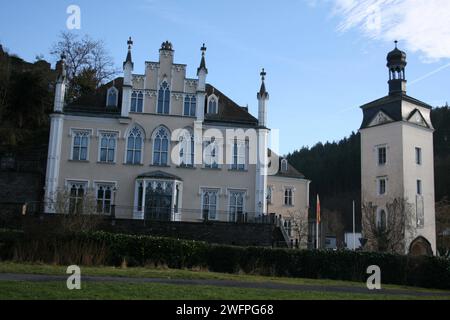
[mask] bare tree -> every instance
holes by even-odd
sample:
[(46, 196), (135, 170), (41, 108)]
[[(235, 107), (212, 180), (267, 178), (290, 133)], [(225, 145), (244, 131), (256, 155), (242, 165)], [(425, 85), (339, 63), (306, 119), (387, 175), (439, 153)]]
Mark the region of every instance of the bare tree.
[(288, 211), (288, 219), (291, 223), (291, 234), (293, 238), (298, 239), (298, 244), (300, 248), (306, 247), (308, 240), (308, 217), (307, 210), (301, 211), (303, 210), (297, 210), (295, 211)]
[[(81, 75), (91, 74), (94, 85), (94, 89), (109, 80), (119, 72), (114, 67), (113, 59), (108, 53), (102, 40), (94, 40), (87, 35), (80, 37), (74, 33), (66, 32), (61, 32), (59, 40), (53, 46), (51, 50), (52, 55), (59, 59), (63, 52), (66, 56), (66, 60), (67, 74), (69, 86), (69, 99), (75, 99), (80, 96), (77, 84), (77, 78)], [(89, 72), (93, 70), (95, 72)]]
[(74, 196), (69, 189), (61, 189), (56, 192), (53, 203), (54, 209), (57, 214), (61, 214), (60, 219), (60, 232), (69, 232), (92, 231), (99, 224), (103, 217), (98, 211), (97, 202), (94, 193), (89, 190), (85, 191), (82, 195)]
[(411, 235), (414, 221), (413, 214), (413, 206), (404, 198), (395, 198), (386, 204), (386, 209), (383, 211), (379, 211), (377, 206), (370, 202), (362, 204), (362, 224), (364, 236), (367, 241), (366, 247), (370, 250), (381, 252), (386, 252), (404, 254), (406, 247), (405, 241), (407, 236)]

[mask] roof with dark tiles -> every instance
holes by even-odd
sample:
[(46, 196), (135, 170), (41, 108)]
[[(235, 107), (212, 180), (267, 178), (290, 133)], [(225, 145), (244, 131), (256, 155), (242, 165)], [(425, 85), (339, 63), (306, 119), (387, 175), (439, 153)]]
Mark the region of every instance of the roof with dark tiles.
[[(119, 77), (112, 81), (99, 87), (95, 93), (80, 97), (80, 98), (65, 106), (64, 112), (70, 114), (93, 116), (97, 116), (120, 117), (121, 112), (122, 96), (123, 77)], [(246, 107), (241, 107), (212, 85), (206, 84), (205, 113), (205, 123), (223, 123), (243, 125), (254, 127), (258, 125), (258, 119), (251, 115)], [(117, 108), (106, 107), (106, 98), (107, 92), (113, 85), (118, 89), (119, 93), (118, 104)], [(214, 93), (218, 98), (218, 114), (207, 114), (207, 97)]]
[[(278, 157), (279, 165), (279, 169), (276, 175), (274, 176), (293, 178), (301, 179), (305, 179), (305, 175), (300, 172), (296, 169), (288, 162), (287, 163), (287, 170), (283, 172), (282, 168), (281, 163), (284, 158), (282, 157)], [(269, 157), (272, 153), (275, 155), (277, 155), (270, 149), (268, 149), (268, 153)]]
[(394, 121), (402, 121), (402, 101), (406, 101), (425, 108), (429, 109), (433, 108), (431, 106), (421, 101), (402, 93), (397, 93), (395, 94), (391, 94), (363, 105), (360, 107), (363, 111), (363, 120), (360, 129), (366, 128), (377, 114), (382, 111), (387, 115)]
[[(252, 126), (258, 126), (258, 119), (251, 115), (245, 107), (241, 107), (212, 85), (208, 84), (206, 86), (206, 95), (207, 93), (205, 104), (205, 122), (222, 122), (233, 123), (246, 124)], [(218, 98), (218, 114), (207, 114), (207, 102), (208, 96), (213, 95), (211, 94), (215, 94)]]
[[(74, 114), (80, 114), (94, 116), (120, 116), (120, 108), (122, 101), (122, 97), (123, 77), (118, 77), (112, 81), (99, 87), (95, 93), (89, 94), (81, 97), (65, 106), (64, 111), (65, 113)], [(106, 107), (106, 97), (108, 89), (113, 86), (117, 88), (119, 93), (118, 102), (118, 107)]]

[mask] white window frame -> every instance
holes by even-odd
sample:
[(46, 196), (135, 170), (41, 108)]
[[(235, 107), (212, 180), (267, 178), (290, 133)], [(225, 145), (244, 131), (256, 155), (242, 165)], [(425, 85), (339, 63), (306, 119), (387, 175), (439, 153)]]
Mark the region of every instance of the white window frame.
[[(130, 112), (135, 113), (144, 113), (145, 108), (144, 103), (145, 105), (145, 94), (141, 91), (133, 91), (132, 94), (130, 104)], [(142, 111), (138, 111), (139, 100), (139, 95), (142, 95)], [(136, 100), (135, 111), (132, 110), (133, 106), (133, 94), (136, 94)]]
[(281, 172), (287, 172), (288, 170), (288, 163), (287, 159), (282, 159), (281, 162)]
[[(131, 126), (129, 128), (124, 135), (125, 142), (124, 153), (124, 162), (122, 162), (126, 165), (142, 165), (144, 164), (144, 160), (146, 136), (145, 130), (139, 125), (135, 123)], [(139, 163), (128, 163), (127, 159), (128, 149), (128, 139), (131, 133), (131, 131), (135, 128), (137, 128), (141, 133), (142, 142), (141, 149), (141, 158)], [(135, 150), (137, 149), (132, 149)]]
[[(192, 117), (196, 117), (196, 112), (197, 96), (194, 94), (186, 94), (183, 101), (183, 116)], [(186, 114), (185, 110), (186, 102), (187, 99), (189, 99), (189, 114)], [(194, 111), (194, 115), (191, 115), (192, 107)], [(193, 105), (192, 103), (192, 99), (195, 99), (195, 103)]]
[[(98, 161), (99, 163), (108, 164), (116, 164), (117, 160), (118, 143), (118, 139), (120, 135), (119, 131), (99, 130), (98, 133)], [(113, 161), (108, 161), (108, 152), (107, 154), (107, 158), (106, 162), (101, 160), (102, 139), (104, 135), (113, 135), (115, 140), (114, 157)], [(106, 149), (109, 150), (109, 148)]]
[[(295, 196), (295, 188), (292, 186), (285, 186), (283, 189), (283, 206), (290, 207), (296, 206), (295, 205), (295, 200), (294, 202)], [(291, 203), (286, 203), (286, 199), (290, 198), (289, 197), (289, 195), (286, 195), (286, 192), (290, 190), (291, 192), (290, 196), (291, 200)]]
[[(203, 164), (203, 168), (212, 169), (220, 169), (221, 167), (221, 149), (219, 143), (217, 142), (217, 138), (213, 137), (212, 138), (204, 140), (203, 145), (202, 160)], [(215, 151), (215, 156), (210, 155), (206, 154), (206, 153), (210, 144), (214, 144), (213, 150)], [(214, 163), (214, 159), (216, 160), (215, 165)], [(209, 159), (211, 161), (206, 161)]]
[(422, 148), (420, 147), (415, 147), (415, 159), (416, 165), (422, 165), (423, 161), (422, 158)]
[[(387, 160), (388, 149), (387, 145), (380, 145), (376, 147), (376, 161), (377, 165), (381, 167), (386, 165), (387, 163), (388, 158)], [(380, 163), (380, 150), (381, 150), (383, 149), (385, 150), (384, 159), (385, 160), (384, 163)]]
[[(156, 114), (161, 115), (170, 115), (171, 113), (172, 94), (171, 87), (171, 83), (165, 79), (164, 80), (160, 82), (159, 86), (156, 91)], [(168, 113), (164, 113), (164, 102), (162, 108), (162, 113), (158, 112), (159, 100), (159, 93), (164, 82), (167, 84), (167, 89), (169, 93), (169, 100)], [(165, 99), (162, 100), (165, 101)]]
[[(114, 87), (110, 87), (107, 91), (106, 100), (106, 106), (107, 108), (114, 107), (118, 107), (119, 91), (116, 87), (112, 86)], [(114, 91), (115, 93), (115, 103), (114, 105), (110, 105), (108, 104), (109, 100), (109, 96), (111, 91)]]
[[(190, 128), (185, 128), (183, 133), (179, 136), (179, 166), (182, 167), (193, 168), (195, 161), (195, 140), (193, 130)], [(183, 155), (181, 154), (183, 150)]]
[[(236, 214), (233, 220), (231, 216), (232, 212), (231, 210), (232, 202), (231, 204), (232, 197), (231, 197), (233, 193), (238, 193), (242, 194), (242, 214), (245, 214), (246, 210), (247, 189), (241, 189), (229, 188), (230, 189), (227, 189), (228, 196), (227, 194), (228, 200), (228, 221), (231, 222), (236, 222), (237, 220), (237, 212)], [(238, 208), (237, 204), (233, 207)]]
[[(385, 175), (384, 177), (377, 177), (377, 181), (376, 185), (377, 189), (377, 195), (380, 196), (385, 196), (387, 193), (388, 186), (387, 185), (388, 179)], [(381, 181), (384, 181), (384, 193), (381, 193)]]
[[(207, 114), (218, 114), (219, 112), (219, 100), (218, 95), (217, 97), (214, 93), (210, 95), (209, 94), (207, 101)], [(214, 99), (216, 103), (216, 112), (211, 112), (210, 107), (210, 101)]]
[[(83, 185), (84, 187), (85, 197), (90, 190), (90, 184), (89, 180), (81, 179), (65, 179), (65, 187), (68, 193), (69, 200), (68, 198), (69, 203), (67, 209), (68, 209), (68, 213), (71, 214), (70, 206), (71, 200), (71, 191), (72, 185)], [(80, 198), (77, 195), (76, 199)], [(82, 211), (81, 214), (83, 213)]]
[[(71, 138), (71, 142), (70, 159), (71, 161), (75, 161), (88, 162), (90, 157), (89, 156), (90, 152), (91, 136), (92, 138), (93, 129), (75, 128), (70, 128), (70, 132), (69, 135)], [(74, 143), (76, 134), (80, 134), (79, 133), (87, 134), (87, 140), (88, 138), (87, 145), (87, 149), (86, 160), (76, 159), (74, 159), (74, 155), (73, 153), (75, 144)]]
[[(115, 181), (94, 181), (93, 183), (95, 195), (96, 206), (96, 212), (99, 214), (107, 214), (111, 215), (112, 214), (111, 210), (113, 205), (115, 205), (115, 200), (117, 188), (117, 182)], [(104, 211), (104, 207), (105, 203), (103, 198), (102, 202), (102, 210), (100, 213), (97, 209), (98, 209), (98, 200), (99, 202), (98, 195), (98, 191), (100, 187), (110, 187), (111, 189), (110, 207), (110, 211), (109, 213), (105, 213)]]
[[(247, 169), (247, 151), (248, 145), (247, 141), (237, 140), (236, 139), (232, 141), (231, 149), (232, 155), (231, 161), (233, 162), (229, 165), (230, 170), (235, 171), (246, 171)], [(237, 146), (237, 150), (235, 150), (235, 146)]]
[[(205, 218), (203, 217), (204, 211), (204, 204), (205, 206), (204, 199), (205, 193), (214, 193), (216, 194), (215, 213), (215, 217), (211, 218), (210, 214), (210, 210), (208, 210), (208, 220), (218, 220), (219, 202), (220, 195), (221, 189), (219, 188), (204, 187), (200, 187), (201, 203), (201, 219)], [(210, 205), (207, 207), (210, 208)]]
[[(151, 156), (151, 164), (154, 166), (170, 166), (171, 161), (171, 132), (167, 127), (163, 125), (159, 125), (153, 132), (151, 140), (152, 149)], [(159, 129), (163, 129), (166, 131), (168, 143), (167, 150), (167, 160), (165, 164), (161, 164), (161, 159), (163, 151), (161, 151), (159, 151), (159, 163), (155, 163), (154, 159), (155, 149), (156, 136), (159, 134)], [(162, 144), (161, 146), (160, 145), (161, 149), (162, 150)]]

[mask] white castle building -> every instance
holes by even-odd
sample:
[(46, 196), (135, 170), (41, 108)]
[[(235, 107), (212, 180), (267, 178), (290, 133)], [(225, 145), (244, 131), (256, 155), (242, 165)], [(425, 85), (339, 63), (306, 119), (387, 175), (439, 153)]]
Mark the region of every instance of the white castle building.
[[(362, 204), (372, 204), (378, 227), (382, 229), (388, 228), (401, 218), (392, 216), (400, 212), (389, 212), (389, 206), (395, 199), (407, 202), (405, 210), (404, 228), (391, 231), (404, 233), (403, 238), (399, 240), (400, 249), (403, 253), (422, 254), (430, 255), (436, 252), (435, 215), (433, 141), (433, 128), (430, 116), (432, 106), (406, 95), (406, 85), (405, 68), (407, 64), (406, 59), (406, 54), (398, 49), (396, 44), (396, 48), (387, 55), (387, 66), (389, 70), (389, 94), (382, 98), (361, 106), (364, 115), (361, 127)], [(364, 209), (363, 212), (363, 236), (371, 242), (370, 235), (370, 223), (364, 223)]]
[(57, 212), (58, 193), (64, 191), (69, 194), (68, 212), (83, 211), (83, 197), (89, 192), (94, 195), (99, 213), (114, 214), (116, 218), (133, 219), (152, 219), (174, 221), (194, 221), (213, 220), (234, 222), (243, 219), (254, 219), (272, 212), (287, 218), (293, 213), (307, 215), (309, 200), (309, 181), (283, 159), (279, 160), (268, 148), (267, 112), (269, 96), (264, 83), (266, 73), (261, 71), (262, 83), (258, 94), (258, 117), (251, 116), (247, 108), (237, 104), (212, 85), (207, 83), (206, 46), (201, 47), (201, 61), (194, 78), (187, 77), (187, 65), (174, 63), (174, 51), (171, 42), (164, 42), (159, 50), (159, 61), (145, 63), (145, 74), (133, 74), (132, 41), (128, 40), (128, 53), (123, 64), (123, 76), (99, 88), (96, 93), (65, 104), (66, 73), (64, 55), (57, 65), (58, 75), (53, 115), (52, 113), (45, 192), (46, 209), (50, 212)]

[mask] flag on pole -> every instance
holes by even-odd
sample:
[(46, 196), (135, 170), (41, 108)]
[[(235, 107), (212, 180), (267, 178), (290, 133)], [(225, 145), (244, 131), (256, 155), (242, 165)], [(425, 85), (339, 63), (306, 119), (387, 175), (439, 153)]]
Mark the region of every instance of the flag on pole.
[(321, 214), (320, 201), (319, 196), (317, 193), (317, 197), (316, 212), (316, 218), (317, 224), (320, 224), (321, 220)]

